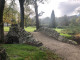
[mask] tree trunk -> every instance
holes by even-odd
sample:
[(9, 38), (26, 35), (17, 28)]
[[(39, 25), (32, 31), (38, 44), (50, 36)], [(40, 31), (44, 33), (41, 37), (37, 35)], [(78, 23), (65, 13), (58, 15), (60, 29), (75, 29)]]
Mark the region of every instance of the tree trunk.
[(20, 19), (21, 17), (20, 26), (23, 30), (24, 28), (24, 1), (26, 0), (19, 0), (20, 6), (20, 12), (21, 16)]
[(35, 7), (36, 19), (36, 28), (38, 31), (39, 27), (39, 22), (38, 13), (38, 9), (37, 0), (35, 0)]
[(5, 0), (0, 0), (0, 42), (1, 44), (4, 40), (4, 28), (3, 17), (3, 13), (5, 2)]

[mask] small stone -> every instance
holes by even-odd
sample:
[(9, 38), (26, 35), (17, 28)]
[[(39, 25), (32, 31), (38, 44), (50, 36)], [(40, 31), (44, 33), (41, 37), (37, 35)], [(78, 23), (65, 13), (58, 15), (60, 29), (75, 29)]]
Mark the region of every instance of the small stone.
[(77, 42), (72, 40), (67, 41), (71, 44), (77, 45)]

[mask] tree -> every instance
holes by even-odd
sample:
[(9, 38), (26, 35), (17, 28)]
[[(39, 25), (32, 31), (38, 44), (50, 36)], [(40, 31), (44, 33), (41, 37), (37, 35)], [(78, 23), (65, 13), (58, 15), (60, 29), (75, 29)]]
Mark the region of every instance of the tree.
[(31, 25), (32, 18), (31, 20), (30, 15), (32, 15), (33, 17), (34, 13), (33, 10), (29, 7), (27, 3), (25, 1), (24, 6), (24, 24), (26, 27), (30, 25)]
[(34, 3), (35, 3), (35, 7), (36, 19), (36, 28), (38, 31), (39, 27), (39, 22), (38, 13), (38, 9), (37, 0), (35, 0)]
[(24, 1), (26, 0), (19, 0), (20, 6), (20, 16), (21, 14), (20, 19), (21, 17), (20, 26), (23, 30), (24, 28)]
[(51, 16), (51, 27), (54, 28), (56, 27), (55, 16), (54, 11), (53, 9)]
[(35, 7), (36, 19), (36, 27), (38, 31), (39, 27), (39, 23), (38, 12), (38, 8), (37, 1), (42, 2), (42, 4), (44, 0), (19, 0), (20, 4), (20, 8), (21, 12), (20, 10), (21, 16), (21, 20), (20, 27), (24, 28), (24, 8), (23, 4), (24, 6), (24, 1), (26, 1), (26, 3), (29, 3), (34, 5)]
[(5, 0), (0, 0), (0, 42), (1, 44), (4, 40), (4, 27), (3, 18), (3, 14), (5, 2)]
[(80, 24), (80, 18), (79, 16), (76, 20), (76, 23), (79, 24)]
[[(6, 1), (5, 5), (3, 19), (4, 17), (4, 23), (7, 23), (7, 27), (9, 23), (10, 24), (15, 24), (16, 21), (16, 17), (18, 14), (18, 12), (15, 7), (16, 5), (15, 1), (14, 0), (12, 1), (11, 2), (9, 6), (7, 2)], [(15, 22), (11, 22), (11, 20), (14, 20)]]
[(38, 8), (37, 1), (43, 2), (41, 1), (43, 0), (26, 0), (26, 3), (33, 4), (35, 8), (35, 13), (36, 17), (35, 15), (36, 21), (36, 28), (38, 31), (39, 27), (39, 23), (38, 12)]
[(72, 26), (76, 26), (78, 21), (77, 22), (78, 17), (76, 16), (75, 16), (71, 18), (70, 23), (69, 25)]
[[(4, 16), (3, 14), (3, 19), (4, 23), (7, 19), (9, 20), (7, 17), (8, 13), (6, 11), (5, 15), (3, 12)], [(5, 3), (4, 13), (7, 9), (8, 11), (8, 6), (6, 2)], [(6, 22), (7, 24), (8, 27), (8, 22)]]
[(30, 3), (28, 4), (33, 4), (35, 8), (35, 13), (36, 17), (35, 15), (36, 21), (36, 29), (38, 30), (40, 26), (39, 25), (39, 21), (38, 14), (39, 16), (38, 11), (38, 7), (37, 2), (41, 3), (45, 3), (43, 2), (47, 0), (26, 0), (26, 2)]
[(69, 26), (69, 20), (67, 15), (64, 15), (63, 18), (63, 22), (62, 22), (64, 26)]

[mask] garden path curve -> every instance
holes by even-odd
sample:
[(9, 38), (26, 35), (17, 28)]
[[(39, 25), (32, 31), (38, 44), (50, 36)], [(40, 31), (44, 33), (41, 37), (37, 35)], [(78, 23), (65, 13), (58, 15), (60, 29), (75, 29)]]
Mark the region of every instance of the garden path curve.
[(55, 53), (64, 58), (64, 60), (80, 60), (80, 48), (77, 46), (76, 46), (69, 44), (58, 41), (54, 39), (43, 34), (39, 32), (32, 32), (33, 36), (36, 40), (41, 41), (43, 43), (43, 47), (44, 46), (55, 52)]

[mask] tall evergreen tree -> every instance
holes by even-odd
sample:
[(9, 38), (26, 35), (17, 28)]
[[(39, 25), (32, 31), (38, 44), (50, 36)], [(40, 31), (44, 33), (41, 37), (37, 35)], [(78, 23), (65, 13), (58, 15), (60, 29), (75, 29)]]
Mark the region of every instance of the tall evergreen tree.
[(54, 11), (53, 9), (51, 16), (51, 27), (54, 28), (56, 27), (55, 16)]
[(3, 14), (5, 2), (5, 0), (0, 0), (0, 42), (1, 44), (4, 40), (4, 27), (3, 18)]
[(64, 22), (63, 20), (64, 26), (69, 26), (69, 20), (67, 15), (65, 15), (63, 16)]

